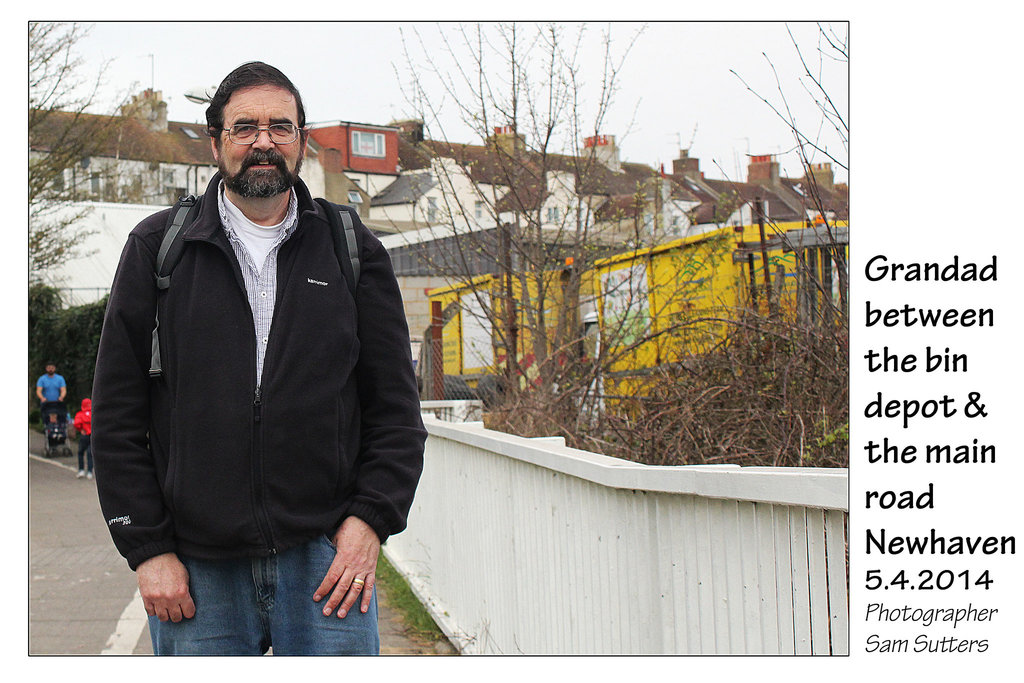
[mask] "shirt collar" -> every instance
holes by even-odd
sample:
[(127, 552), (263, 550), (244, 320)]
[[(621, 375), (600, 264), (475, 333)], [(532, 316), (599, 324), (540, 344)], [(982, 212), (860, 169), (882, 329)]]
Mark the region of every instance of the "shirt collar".
[[(288, 208), (285, 217), (281, 225), (281, 240), (288, 239), (298, 226), (298, 203), (296, 192), (290, 189)], [(218, 190), (218, 209), (222, 226), (228, 235), (236, 235), (234, 220), (227, 206), (230, 202), (225, 196), (223, 179), (221, 180)], [(236, 211), (239, 210), (232, 204)]]

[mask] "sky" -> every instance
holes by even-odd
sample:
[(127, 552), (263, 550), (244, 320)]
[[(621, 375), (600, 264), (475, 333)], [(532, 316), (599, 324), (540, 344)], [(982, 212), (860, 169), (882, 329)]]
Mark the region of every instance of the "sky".
[[(615, 96), (599, 132), (615, 136), (622, 160), (670, 168), (680, 149), (689, 149), (708, 177), (745, 180), (748, 154), (778, 154), (784, 176), (803, 175), (790, 129), (759, 96), (781, 108), (783, 94), (801, 130), (822, 135), (821, 146), (840, 163), (847, 164), (848, 150), (830, 125), (821, 128), (821, 118), (793, 40), (814, 73), (823, 65), (821, 80), (848, 122), (848, 64), (818, 58), (819, 26), (813, 22), (657, 22), (619, 22), (561, 23), (563, 45), (574, 44), (580, 27), (584, 30), (577, 59), (583, 83), (583, 122), (592, 129), (602, 74), (604, 37), (609, 35), (613, 61), (621, 63)], [(413, 73), (434, 106), (441, 105), (440, 119), (427, 127), (429, 136), (477, 144), (481, 136), (462, 124), (453, 102), (430, 72), (431, 62), (448, 77), (470, 64), (464, 49), (464, 31), (472, 32), (477, 24), (417, 22), (149, 22), (88, 22), (89, 33), (78, 43), (84, 74), (94, 74), (106, 63), (105, 86), (98, 104), (107, 112), (126, 94), (150, 87), (162, 92), (171, 121), (203, 122), (205, 106), (188, 101), (183, 93), (196, 88), (213, 88), (234, 66), (257, 58), (284, 70), (302, 93), (309, 122), (342, 120), (381, 124), (415, 115), (411, 85)], [(485, 69), (492, 78), (500, 79), (506, 71), (495, 53)], [(846, 41), (847, 23), (823, 25)], [(520, 22), (521, 33), (529, 35), (545, 24)], [(833, 162), (837, 181), (847, 181), (847, 171)], [(191, 49), (197, 45), (221, 45), (219, 49)], [(811, 162), (831, 161), (817, 152)], [(484, 24), (485, 33), (493, 34), (495, 24)], [(459, 58), (448, 58), (447, 44)]]

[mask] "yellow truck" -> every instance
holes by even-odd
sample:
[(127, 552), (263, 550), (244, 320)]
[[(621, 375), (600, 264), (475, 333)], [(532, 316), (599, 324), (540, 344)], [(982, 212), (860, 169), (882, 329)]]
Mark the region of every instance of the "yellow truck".
[[(654, 247), (632, 250), (599, 260), (579, 276), (579, 296), (569, 296), (565, 287), (572, 266), (543, 273), (545, 335), (551, 344), (542, 349), (551, 358), (565, 352), (568, 343), (578, 345), (577, 358), (601, 358), (605, 380), (645, 374), (652, 369), (708, 350), (721, 339), (727, 324), (752, 308), (769, 313), (770, 307), (789, 315), (812, 317), (844, 309), (846, 300), (845, 264), (848, 254), (848, 225), (809, 227), (802, 223), (772, 225), (763, 239), (760, 225), (719, 227)], [(538, 327), (534, 306), (541, 283), (518, 273), (510, 278), (488, 275), (429, 291), (428, 296), (438, 322), (432, 326), (435, 346), (441, 346), (445, 379), (466, 394), (506, 371), (507, 347), (514, 343), (520, 382), (536, 381)], [(571, 326), (568, 334), (553, 335), (559, 324)], [(514, 301), (511, 326), (506, 301)], [(419, 365), (429, 371), (430, 362)], [(768, 278), (762, 265), (768, 263)], [(432, 345), (425, 339), (424, 351)]]

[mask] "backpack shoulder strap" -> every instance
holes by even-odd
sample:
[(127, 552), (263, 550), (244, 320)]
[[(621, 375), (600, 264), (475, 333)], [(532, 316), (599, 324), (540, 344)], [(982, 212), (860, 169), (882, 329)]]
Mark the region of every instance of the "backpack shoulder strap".
[(361, 267), (359, 246), (353, 218), (348, 207), (333, 205), (325, 199), (319, 198), (316, 200), (321, 203), (327, 214), (331, 226), (335, 252), (351, 293), (354, 297), (360, 276)]
[[(154, 275), (158, 291), (165, 291), (170, 285), (171, 274), (179, 259), (184, 247), (183, 236), (185, 231), (195, 219), (199, 211), (201, 200), (192, 194), (177, 201), (170, 212), (156, 260)], [(159, 307), (157, 307), (152, 335), (151, 365), (149, 373), (150, 377), (155, 378), (162, 375), (162, 368), (159, 341)]]
[(161, 244), (157, 256), (155, 274), (158, 289), (164, 290), (169, 286), (171, 273), (179, 260), (183, 249), (183, 235), (188, 226), (194, 221), (201, 204), (200, 198), (192, 195), (178, 199), (170, 213)]

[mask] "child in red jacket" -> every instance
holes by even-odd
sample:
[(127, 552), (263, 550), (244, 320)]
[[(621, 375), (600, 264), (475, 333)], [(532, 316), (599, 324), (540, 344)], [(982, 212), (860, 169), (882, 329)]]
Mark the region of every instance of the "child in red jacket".
[[(82, 399), (81, 410), (74, 416), (74, 426), (79, 435), (78, 463), (79, 465), (78, 478), (86, 477), (93, 480), (93, 457), (91, 447), (91, 399)], [(87, 469), (85, 466), (86, 462), (84, 458), (87, 454)]]

